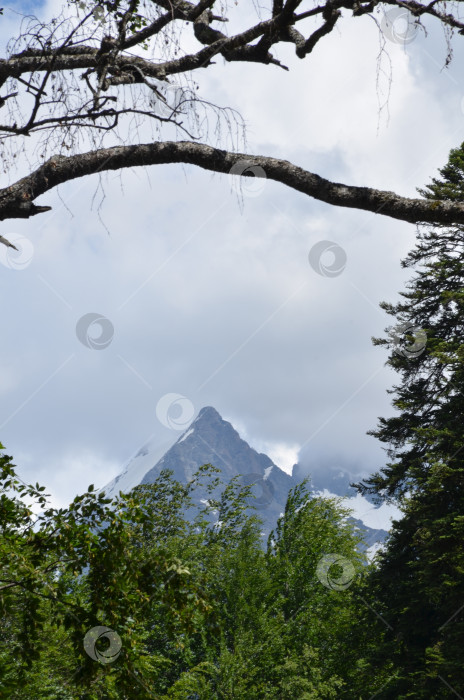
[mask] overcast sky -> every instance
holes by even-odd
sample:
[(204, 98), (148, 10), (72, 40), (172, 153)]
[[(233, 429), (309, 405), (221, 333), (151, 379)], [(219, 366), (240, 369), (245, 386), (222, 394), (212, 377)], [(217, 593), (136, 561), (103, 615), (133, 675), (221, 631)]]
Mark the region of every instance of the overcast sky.
[[(309, 469), (342, 468), (363, 475), (383, 467), (385, 457), (380, 445), (365, 433), (376, 425), (377, 417), (391, 415), (390, 398), (386, 393), (396, 376), (384, 366), (387, 351), (372, 346), (371, 339), (392, 322), (378, 307), (380, 300), (394, 301), (410, 275), (399, 263), (414, 243), (416, 227), (368, 213), (330, 207), (270, 181), (245, 182), (240, 196), (235, 179), (187, 166), (172, 165), (106, 176), (103, 202), (96, 177), (69, 183), (41, 197), (39, 203), (54, 206), (51, 212), (28, 221), (3, 221), (0, 233), (28, 238), (19, 269), (0, 263), (2, 330), (0, 378), (0, 438), (17, 464), (22, 478), (42, 482), (61, 505), (92, 483), (101, 487), (120, 472), (127, 460), (145, 443), (169, 444), (204, 405), (213, 405), (256, 448), (267, 453), (283, 468), (289, 470), (299, 455)], [(201, 93), (218, 104), (239, 110), (247, 123), (248, 153), (281, 157), (336, 181), (381, 188), (412, 196), (446, 163), (449, 150), (464, 141), (462, 61), (464, 37), (457, 37), (452, 65), (443, 70), (447, 51), (441, 30), (431, 28), (427, 38), (420, 32), (405, 46), (388, 40), (381, 70), (393, 69), (388, 108), (379, 113), (388, 85), (388, 75), (376, 86), (379, 33), (373, 21), (366, 17), (346, 20), (302, 62), (285, 46), (276, 55), (291, 68), (288, 73), (274, 66), (226, 64), (221, 60), (201, 75)], [(324, 276), (310, 266), (307, 254), (321, 241), (333, 242), (339, 268), (334, 276)], [(13, 31), (18, 19), (5, 5), (2, 41)], [(1, 176), (2, 187), (26, 172), (20, 169)], [(326, 268), (334, 262), (329, 251), (321, 259)], [(109, 321), (88, 326), (98, 315)]]

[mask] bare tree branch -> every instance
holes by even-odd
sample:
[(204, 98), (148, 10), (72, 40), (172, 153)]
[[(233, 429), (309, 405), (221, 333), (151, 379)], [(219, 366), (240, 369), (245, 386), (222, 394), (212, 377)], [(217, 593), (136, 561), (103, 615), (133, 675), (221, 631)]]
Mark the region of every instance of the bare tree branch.
[[(16, 250), (18, 250), (19, 249), (15, 246), (9, 241), (4, 237), (0, 235), (0, 243), (6, 246), (6, 247), (10, 247)], [(1, 587), (0, 589), (1, 591)]]
[[(376, 212), (409, 222), (463, 223), (462, 205), (401, 197), (393, 193), (333, 183), (283, 160), (237, 153), (246, 147), (239, 136), (243, 123), (235, 111), (201, 100), (195, 71), (207, 68), (221, 57), (226, 62), (247, 62), (284, 67), (272, 52), (280, 43), (292, 43), (297, 57), (305, 60), (348, 14), (357, 17), (397, 8), (402, 16), (408, 11), (418, 24), (425, 16), (441, 24), (449, 38), (453, 32), (464, 34), (458, 2), (403, 0), (324, 0), (318, 5), (311, 0), (273, 0), (271, 8), (258, 8), (255, 23), (228, 36), (229, 7), (218, 0), (152, 0), (146, 4), (133, 0), (96, 4), (91, 0), (71, 0), (59, 16), (47, 24), (31, 16), (10, 48), (10, 56), (0, 59), (0, 87), (4, 85), (1, 98), (0, 151), (4, 164), (34, 143), (34, 155), (46, 163), (0, 193), (0, 218), (27, 218), (50, 209), (34, 203), (37, 197), (61, 183), (103, 170), (176, 162), (191, 163), (208, 170), (229, 173), (241, 160), (264, 169), (266, 176), (324, 202)], [(168, 123), (179, 138), (190, 138), (191, 142), (163, 140), (162, 128)], [(228, 151), (212, 147), (223, 145), (223, 127), (227, 128)], [(146, 144), (146, 126), (154, 141)], [(446, 65), (453, 54), (449, 43)], [(194, 43), (183, 41), (187, 31)], [(145, 127), (144, 136), (136, 129)], [(212, 132), (217, 140), (210, 144)]]
[(236, 176), (241, 174), (246, 177), (260, 176), (274, 180), (316, 199), (332, 205), (358, 209), (380, 214), (411, 223), (423, 222), (438, 224), (464, 223), (464, 204), (446, 201), (404, 198), (392, 192), (331, 182), (287, 161), (264, 156), (251, 156), (244, 153), (233, 153), (203, 144), (188, 142), (163, 142), (107, 148), (67, 157), (57, 156), (51, 158), (34, 172), (8, 187), (0, 190), (0, 220), (11, 218), (28, 218), (51, 208), (35, 205), (35, 199), (58, 185), (71, 180), (103, 171), (158, 164), (177, 163), (193, 164), (204, 169)]

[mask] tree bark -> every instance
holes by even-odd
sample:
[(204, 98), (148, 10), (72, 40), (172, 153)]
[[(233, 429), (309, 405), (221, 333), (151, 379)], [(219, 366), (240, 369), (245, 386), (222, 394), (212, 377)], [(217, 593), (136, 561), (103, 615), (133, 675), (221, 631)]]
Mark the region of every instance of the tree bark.
[(169, 163), (189, 163), (211, 171), (226, 173), (236, 176), (268, 178), (286, 185), (315, 199), (337, 206), (360, 209), (411, 223), (452, 224), (464, 224), (464, 204), (449, 201), (405, 198), (392, 192), (332, 182), (287, 161), (270, 157), (233, 153), (203, 144), (185, 142), (162, 142), (106, 148), (71, 156), (54, 156), (35, 171), (8, 187), (0, 190), (0, 220), (15, 218), (27, 218), (50, 209), (46, 206), (38, 206), (33, 202), (36, 198), (62, 183), (85, 176), (109, 170)]

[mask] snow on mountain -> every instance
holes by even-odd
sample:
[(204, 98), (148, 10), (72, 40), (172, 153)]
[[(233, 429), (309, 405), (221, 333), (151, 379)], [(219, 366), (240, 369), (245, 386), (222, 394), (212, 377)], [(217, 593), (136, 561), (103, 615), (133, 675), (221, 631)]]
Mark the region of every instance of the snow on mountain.
[[(242, 485), (250, 485), (254, 498), (250, 499), (263, 523), (263, 533), (266, 537), (275, 526), (278, 518), (284, 512), (288, 491), (299, 483), (304, 475), (299, 465), (295, 465), (292, 476), (281, 469), (265, 454), (257, 452), (244, 440), (229, 422), (225, 421), (213, 407), (208, 406), (201, 409), (197, 417), (175, 442), (155, 449), (144, 447), (129, 461), (120, 475), (116, 477), (103, 489), (109, 497), (115, 496), (119, 491), (128, 492), (136, 485), (153, 483), (164, 468), (172, 470), (174, 478), (183, 483), (190, 481), (198, 467), (210, 463), (220, 470), (219, 476), (225, 484), (236, 476)], [(393, 518), (398, 516), (398, 511), (390, 506), (376, 507), (348, 486), (352, 478), (348, 473), (329, 470), (325, 473), (319, 470), (310, 484), (313, 494), (327, 497), (342, 496), (344, 505), (353, 509), (352, 518), (363, 533), (367, 547), (371, 548), (384, 540)], [(201, 487), (196, 492), (197, 505), (205, 504), (208, 496), (206, 489)]]
[(191, 435), (194, 433), (194, 429), (192, 428), (191, 428), (185, 432), (178, 440), (177, 443), (181, 443)]
[(128, 493), (131, 489), (140, 484), (144, 476), (154, 465), (158, 463), (165, 453), (168, 445), (162, 444), (164, 446), (149, 450), (147, 447), (142, 448), (135, 456), (128, 461), (122, 472), (98, 491), (104, 491), (109, 498), (115, 497), (119, 492)]
[[(360, 521), (367, 527), (377, 530), (383, 530), (388, 531), (391, 526), (392, 520), (399, 518), (401, 513), (399, 509), (392, 505), (383, 504), (379, 507), (375, 506), (360, 494), (358, 492), (355, 496), (342, 498), (342, 506), (352, 509), (352, 517)], [(326, 489), (313, 492), (317, 495), (328, 498), (335, 497), (340, 497), (340, 494), (336, 494)]]
[(272, 471), (273, 467), (274, 466), (269, 466), (271, 467), (267, 467), (264, 471), (264, 474), (263, 479), (266, 480), (268, 479)]

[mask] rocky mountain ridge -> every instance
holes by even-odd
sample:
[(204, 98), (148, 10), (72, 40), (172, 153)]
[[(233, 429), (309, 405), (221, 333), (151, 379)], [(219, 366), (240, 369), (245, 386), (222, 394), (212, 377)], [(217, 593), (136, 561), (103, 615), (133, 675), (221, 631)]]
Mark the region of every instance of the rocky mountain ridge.
[[(230, 423), (224, 420), (213, 407), (208, 406), (201, 409), (196, 418), (169, 449), (154, 451), (144, 446), (128, 464), (122, 473), (103, 489), (110, 496), (116, 495), (120, 490), (127, 491), (139, 484), (152, 484), (163, 469), (171, 469), (175, 479), (185, 484), (192, 479), (194, 473), (201, 465), (210, 463), (220, 470), (220, 478), (227, 483), (234, 477), (238, 477), (241, 484), (252, 484), (253, 504), (263, 522), (263, 535), (266, 539), (270, 531), (275, 527), (278, 517), (284, 512), (288, 492), (302, 480), (288, 474), (278, 467), (267, 455), (256, 451), (244, 440)], [(355, 523), (363, 532), (367, 548), (384, 540), (387, 533), (382, 529), (368, 528), (359, 518)], [(200, 489), (196, 493), (197, 504), (204, 503), (209, 495)], [(323, 485), (320, 478), (314, 490), (330, 489), (330, 484)], [(293, 471), (300, 476), (297, 464)]]

